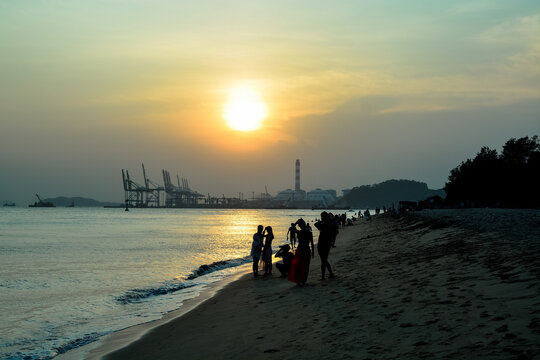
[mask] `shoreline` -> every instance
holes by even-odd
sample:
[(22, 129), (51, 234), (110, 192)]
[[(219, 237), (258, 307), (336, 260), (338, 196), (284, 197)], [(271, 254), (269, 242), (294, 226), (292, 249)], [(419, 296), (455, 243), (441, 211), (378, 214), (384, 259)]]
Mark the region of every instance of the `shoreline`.
[[(242, 250), (238, 255), (225, 256), (223, 252), (216, 252), (212, 249), (219, 250), (220, 243), (215, 245), (209, 244), (209, 251), (215, 252), (200, 261), (193, 261), (194, 266), (188, 266), (191, 262), (178, 261), (182, 277), (170, 277), (168, 281), (159, 279), (147, 285), (144, 281), (139, 285), (130, 286), (126, 291), (116, 291), (97, 305), (103, 305), (104, 311), (96, 311), (97, 317), (103, 322), (97, 323), (88, 322), (79, 324), (70, 318), (78, 319), (79, 314), (75, 310), (73, 315), (67, 316), (65, 323), (74, 326), (64, 330), (65, 336), (59, 340), (50, 337), (40, 336), (46, 341), (53, 343), (45, 349), (49, 351), (43, 356), (53, 357), (61, 359), (82, 358), (89, 357), (86, 353), (97, 347), (101, 347), (104, 339), (108, 339), (118, 331), (129, 332), (133, 326), (141, 326), (145, 332), (157, 321), (163, 322), (168, 320), (158, 320), (164, 316), (168, 319), (176, 316), (178, 308), (185, 309), (181, 304), (187, 298), (198, 297), (192, 301), (198, 303), (203, 296), (198, 296), (206, 287), (222, 279), (228, 284), (230, 277), (238, 273), (242, 265), (238, 266), (248, 259), (244, 256), (250, 253)], [(269, 217), (267, 212), (250, 211), (247, 213), (274, 219), (271, 223), (281, 224), (283, 219), (287, 220), (283, 224), (289, 225), (289, 213), (306, 218), (311, 218), (312, 212), (279, 212)], [(245, 235), (239, 234), (241, 241), (236, 241), (238, 236), (233, 232), (227, 242), (235, 247), (240, 246), (250, 246), (244, 241)], [(195, 230), (193, 236), (211, 240), (210, 236), (200, 236), (205, 233)], [(237, 218), (237, 213), (219, 211), (215, 214), (227, 216), (232, 215)], [(143, 276), (135, 277), (144, 279), (145, 268), (138, 267)], [(31, 350), (27, 351), (32, 354), (37, 353), (38, 346)], [(200, 219), (200, 212), (195, 210), (192, 214)], [(185, 282), (187, 290), (174, 291), (182, 288)], [(192, 282), (191, 276), (201, 275)], [(91, 303), (85, 299), (82, 299), (82, 303)], [(112, 306), (108, 306), (107, 301), (112, 301)], [(132, 335), (126, 342), (134, 340)], [(115, 321), (118, 319), (123, 320), (123, 316), (127, 321)], [(164, 291), (168, 292), (165, 296), (161, 296)], [(155, 249), (168, 248), (159, 246)], [(157, 306), (153, 305), (155, 298)], [(132, 266), (124, 268), (129, 270)], [(94, 327), (86, 326), (87, 323)], [(109, 316), (107, 310), (111, 310)], [(60, 311), (56, 314), (62, 315)], [(121, 217), (125, 214), (120, 213)]]
[(259, 279), (244, 276), (230, 283), (191, 311), (153, 328), (124, 348), (105, 355), (103, 359), (175, 359), (182, 353), (182, 358), (195, 359), (212, 357), (238, 359), (261, 356), (274, 359), (302, 359), (325, 358), (349, 359), (364, 358), (394, 358), (407, 359), (430, 358), (470, 358), (501, 359), (513, 358), (530, 359), (540, 355), (540, 238), (539, 234), (540, 210), (477, 209), (473, 210), (436, 210), (413, 213), (397, 218), (381, 216), (342, 229), (329, 259), (336, 274), (336, 279), (318, 281), (320, 274), (318, 255), (313, 259), (307, 286), (299, 287), (274, 274), (271, 278)]
[(166, 313), (159, 319), (131, 326), (127, 328), (116, 331), (102, 337), (96, 341), (55, 356), (54, 359), (63, 360), (100, 359), (108, 354), (125, 347), (143, 337), (151, 330), (183, 316), (199, 306), (213, 297), (223, 289), (244, 276), (250, 271), (250, 264), (238, 265), (238, 272), (206, 286), (204, 288), (199, 295), (182, 302), (179, 308)]

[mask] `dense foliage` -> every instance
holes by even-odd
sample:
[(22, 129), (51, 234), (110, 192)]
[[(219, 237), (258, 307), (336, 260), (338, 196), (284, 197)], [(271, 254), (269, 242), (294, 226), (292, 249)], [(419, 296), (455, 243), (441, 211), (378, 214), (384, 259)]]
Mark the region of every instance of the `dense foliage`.
[(386, 206), (390, 206), (393, 204), (397, 207), (399, 201), (417, 201), (425, 199), (432, 196), (438, 196), (445, 197), (444, 190), (430, 190), (426, 183), (409, 180), (389, 180), (373, 185), (365, 185), (353, 188), (348, 194), (344, 196), (344, 200), (352, 207), (365, 208), (372, 208)]
[(461, 204), (473, 206), (529, 207), (540, 207), (540, 144), (536, 135), (532, 137), (512, 138), (506, 142), (500, 155), (496, 151), (484, 146), (474, 159), (468, 159), (452, 170), (444, 189), (447, 194), (446, 202), (450, 204)]

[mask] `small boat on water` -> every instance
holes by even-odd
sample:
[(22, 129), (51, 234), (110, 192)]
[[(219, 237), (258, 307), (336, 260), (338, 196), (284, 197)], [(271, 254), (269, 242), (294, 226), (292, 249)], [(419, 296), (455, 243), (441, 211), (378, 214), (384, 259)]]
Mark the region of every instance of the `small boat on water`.
[(5, 207), (12, 207), (16, 206), (16, 204), (12, 202), (7, 202), (2, 205)]
[(56, 207), (52, 202), (48, 202), (44, 201), (40, 198), (38, 194), (36, 194), (36, 196), (38, 200), (38, 202), (33, 203), (35, 204), (30, 204), (29, 207)]

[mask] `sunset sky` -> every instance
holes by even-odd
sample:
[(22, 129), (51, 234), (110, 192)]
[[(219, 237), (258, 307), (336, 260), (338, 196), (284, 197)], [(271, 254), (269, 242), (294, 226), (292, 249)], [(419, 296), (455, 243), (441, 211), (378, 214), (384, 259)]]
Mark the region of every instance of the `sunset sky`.
[[(294, 186), (294, 162), (301, 159), (303, 189), (344, 189), (394, 178), (425, 181), (431, 189), (443, 187), (451, 169), (486, 146), (498, 149), (510, 138), (540, 134), (540, 2), (534, 1), (306, 1), (244, 1), (112, 0), (108, 1), (0, 0), (0, 200), (31, 202), (36, 192), (44, 197), (83, 196), (105, 201), (123, 201), (121, 169), (128, 169), (136, 181), (143, 183), (140, 165), (143, 161), (152, 180), (162, 184), (161, 168), (188, 179), (191, 187), (202, 193), (229, 196), (264, 192), (265, 184), (271, 194)], [(224, 118), (225, 107), (237, 88), (249, 88), (265, 108), (261, 128), (249, 131), (232, 130)]]

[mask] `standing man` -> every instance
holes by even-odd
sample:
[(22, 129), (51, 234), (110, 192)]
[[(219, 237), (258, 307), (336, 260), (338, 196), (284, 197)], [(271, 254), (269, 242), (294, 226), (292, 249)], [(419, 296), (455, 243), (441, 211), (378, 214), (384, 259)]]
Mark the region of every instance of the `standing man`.
[(318, 243), (318, 251), (321, 261), (321, 280), (325, 280), (325, 272), (328, 268), (330, 278), (334, 277), (331, 267), (328, 261), (329, 254), (335, 234), (337, 235), (338, 230), (338, 226), (333, 218), (331, 218), (327, 212), (321, 212), (321, 220), (314, 224), (316, 228), (320, 231)]
[(289, 238), (289, 233), (290, 235), (290, 241), (292, 249), (294, 250), (296, 243), (296, 235), (297, 231), (296, 227), (294, 223), (291, 223), (291, 225), (288, 230), (287, 234), (287, 238)]
[(263, 245), (263, 225), (259, 225), (257, 231), (253, 236), (252, 248), (251, 249), (251, 254), (250, 254), (253, 258), (253, 273), (254, 277), (260, 276), (258, 274), (259, 261), (261, 257), (262, 253)]

